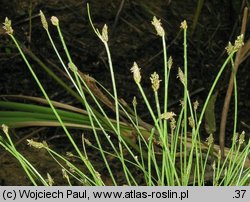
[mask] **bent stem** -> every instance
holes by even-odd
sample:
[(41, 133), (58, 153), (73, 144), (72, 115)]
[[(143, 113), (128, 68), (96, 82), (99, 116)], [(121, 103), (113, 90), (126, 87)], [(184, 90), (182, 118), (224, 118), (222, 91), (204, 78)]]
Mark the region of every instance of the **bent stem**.
[(121, 161), (125, 176), (129, 185), (131, 185), (131, 183), (128, 175), (127, 168), (126, 164), (125, 164), (123, 151), (122, 142), (122, 138), (120, 128), (120, 124), (119, 105), (117, 91), (115, 79), (113, 66), (110, 52), (108, 44), (108, 28), (105, 24), (102, 30), (102, 35), (94, 26), (90, 15), (90, 11), (89, 4), (87, 4), (88, 15), (90, 22), (91, 25), (93, 29), (96, 34), (100, 39), (103, 43), (105, 47), (108, 58), (108, 61), (110, 70), (111, 78), (113, 89), (114, 96), (115, 102), (115, 111), (117, 128), (118, 142), (120, 143), (118, 143), (121, 156)]
[(77, 152), (81, 159), (85, 164), (95, 180), (96, 183), (100, 185), (104, 185), (103, 184), (102, 180), (95, 174), (97, 173), (89, 161), (87, 161), (85, 157), (82, 154), (72, 137), (67, 129), (64, 124), (61, 118), (57, 112), (47, 94), (39, 80), (36, 75), (28, 61), (22, 50), (13, 35), (10, 35), (11, 38), (15, 44), (19, 51), (22, 57), (30, 71), (37, 84), (42, 92), (47, 101), (49, 105), (53, 111), (63, 129), (70, 141), (73, 146)]

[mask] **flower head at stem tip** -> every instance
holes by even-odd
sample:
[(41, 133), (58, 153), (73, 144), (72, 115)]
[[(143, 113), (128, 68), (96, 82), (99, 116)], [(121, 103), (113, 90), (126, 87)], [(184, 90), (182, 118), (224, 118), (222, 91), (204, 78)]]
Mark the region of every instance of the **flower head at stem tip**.
[(11, 35), (13, 35), (14, 30), (12, 29), (11, 20), (7, 19), (9, 18), (7, 17), (6, 16), (5, 21), (3, 24), (4, 25), (3, 28), (6, 32), (6, 34)]
[(130, 69), (133, 74), (134, 79), (137, 84), (139, 84), (141, 80), (140, 68), (138, 66), (136, 62), (134, 62), (132, 68)]

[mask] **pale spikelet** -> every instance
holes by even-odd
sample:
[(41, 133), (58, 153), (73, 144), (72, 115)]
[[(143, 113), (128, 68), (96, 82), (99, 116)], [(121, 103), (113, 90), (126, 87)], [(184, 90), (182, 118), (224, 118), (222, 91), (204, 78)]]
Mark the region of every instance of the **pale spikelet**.
[(39, 142), (35, 141), (32, 139), (27, 139), (28, 145), (37, 149), (41, 149), (47, 147), (47, 146), (46, 142)]
[(56, 16), (52, 16), (51, 19), (52, 24), (55, 26), (59, 26), (59, 20)]
[(88, 140), (90, 139), (84, 138), (83, 138), (85, 143), (89, 146), (92, 146), (92, 143)]
[(134, 95), (132, 103), (134, 108), (136, 108), (137, 104), (138, 104), (137, 101), (136, 97)]
[(151, 82), (153, 91), (156, 91), (154, 92), (158, 91), (158, 88), (159, 90), (161, 80), (159, 80), (159, 75), (155, 72), (153, 74), (152, 73), (150, 78)]
[(48, 30), (48, 24), (45, 16), (41, 10), (40, 11), (40, 16), (42, 25), (45, 30)]
[(228, 54), (229, 55), (234, 52), (237, 52), (244, 44), (244, 38), (243, 34), (242, 34), (238, 36), (234, 43), (234, 44), (233, 46), (231, 42), (229, 42), (227, 47), (225, 48)]
[(171, 56), (170, 56), (168, 60), (168, 69), (170, 70), (171, 69), (173, 64), (173, 60)]
[(179, 100), (180, 104), (180, 106), (184, 107), (184, 101), (183, 100)]
[(162, 114), (161, 114), (160, 118), (163, 119), (168, 120), (173, 118), (175, 118), (173, 117), (177, 115), (173, 112), (166, 112)]
[(206, 140), (207, 141), (209, 146), (213, 144), (214, 142), (214, 138), (212, 132)]
[(178, 68), (178, 72), (177, 79), (178, 77), (183, 85), (185, 84), (184, 81), (185, 79), (184, 74), (180, 67)]
[(234, 49), (234, 46), (230, 43), (232, 42), (228, 42), (228, 44), (226, 48), (225, 48), (229, 56), (233, 51)]
[(105, 24), (102, 29), (102, 33), (101, 38), (103, 42), (108, 42), (108, 26)]
[(180, 28), (184, 30), (188, 28), (186, 20), (185, 19), (182, 23), (181, 21), (181, 25)]
[(6, 34), (11, 35), (13, 35), (14, 30), (12, 29), (11, 20), (9, 20), (6, 16), (5, 21), (3, 24), (4, 25), (3, 28), (6, 32)]
[(156, 30), (158, 35), (162, 37), (165, 36), (165, 30), (164, 30), (160, 21), (160, 19), (157, 19), (154, 15), (152, 22), (151, 21), (152, 25), (156, 28), (154, 29)]
[(194, 110), (197, 111), (199, 104), (200, 103), (196, 100), (193, 104)]
[(74, 72), (78, 70), (78, 69), (75, 65), (74, 63), (70, 62), (68, 64), (68, 68), (72, 71)]
[(63, 168), (62, 171), (63, 178), (67, 179), (68, 181), (69, 179), (69, 177), (67, 172), (66, 169)]
[(242, 145), (245, 141), (245, 132), (243, 131), (240, 135), (239, 140), (239, 144)]
[(174, 117), (170, 119), (170, 125), (171, 131), (174, 131), (176, 127), (176, 121)]
[(138, 84), (140, 83), (141, 79), (140, 69), (137, 64), (138, 63), (134, 62), (132, 68), (130, 69), (133, 74), (134, 81)]
[(74, 166), (68, 161), (66, 161), (66, 165), (68, 166), (70, 172), (72, 173), (76, 172), (76, 170)]
[(2, 128), (4, 133), (7, 135), (8, 133), (8, 126), (4, 124), (2, 124)]
[(244, 35), (242, 34), (240, 35), (239, 35), (235, 41), (234, 45), (235, 51), (238, 51), (244, 44)]
[(47, 181), (49, 185), (49, 186), (53, 186), (54, 182), (54, 180), (48, 172), (47, 174)]
[(73, 153), (71, 152), (66, 152), (66, 155), (69, 157), (74, 157)]
[(195, 127), (195, 123), (193, 118), (192, 117), (188, 117), (189, 124), (192, 129), (196, 128)]

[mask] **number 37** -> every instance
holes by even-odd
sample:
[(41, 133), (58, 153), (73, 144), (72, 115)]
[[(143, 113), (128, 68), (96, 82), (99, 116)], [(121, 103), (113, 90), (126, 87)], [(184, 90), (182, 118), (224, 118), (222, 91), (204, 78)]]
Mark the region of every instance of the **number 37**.
[(244, 198), (245, 192), (246, 194), (246, 190), (235, 190), (235, 194), (233, 198)]

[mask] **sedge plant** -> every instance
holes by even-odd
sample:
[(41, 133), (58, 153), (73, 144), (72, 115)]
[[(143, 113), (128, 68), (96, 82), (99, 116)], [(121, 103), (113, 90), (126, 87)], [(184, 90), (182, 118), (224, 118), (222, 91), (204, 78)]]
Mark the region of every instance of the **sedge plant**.
[[(186, 21), (182, 22), (180, 27), (183, 32), (183, 68), (178, 67), (178, 77), (183, 88), (183, 98), (181, 102), (181, 110), (178, 112), (168, 111), (168, 96), (169, 80), (173, 66), (172, 56), (168, 57), (165, 36), (165, 31), (159, 19), (153, 17), (152, 24), (161, 40), (163, 53), (164, 74), (162, 80), (160, 75), (155, 72), (151, 74), (150, 79), (155, 100), (155, 106), (149, 100), (141, 83), (142, 77), (139, 66), (135, 61), (131, 68), (135, 83), (150, 115), (151, 123), (146, 123), (142, 120), (137, 112), (137, 101), (134, 97), (131, 108), (124, 100), (119, 99), (118, 91), (116, 84), (115, 68), (113, 66), (111, 52), (108, 45), (109, 37), (108, 26), (104, 25), (101, 31), (96, 28), (91, 18), (89, 4), (88, 6), (88, 15), (91, 26), (97, 36), (104, 45), (107, 55), (112, 86), (112, 91), (108, 91), (102, 83), (83, 73), (76, 67), (68, 49), (61, 30), (59, 20), (56, 16), (51, 17), (51, 23), (56, 28), (63, 48), (67, 57), (66, 61), (63, 60), (49, 31), (49, 24), (44, 14), (40, 12), (42, 25), (55, 52), (67, 76), (74, 87), (75, 92), (81, 100), (82, 109), (71, 106), (51, 100), (36, 74), (14, 35), (10, 20), (6, 18), (4, 28), (17, 47), (25, 63), (43, 94), (45, 98), (21, 97), (35, 102), (44, 103), (48, 106), (38, 106), (38, 104), (28, 104), (6, 101), (0, 101), (0, 121), (7, 136), (0, 138), (0, 144), (19, 161), (34, 186), (40, 184), (49, 185), (45, 179), (15, 148), (10, 135), (6, 131), (6, 125), (13, 128), (17, 127), (38, 126), (53, 126), (62, 127), (74, 149), (69, 155), (81, 160), (86, 169), (82, 170), (67, 158), (65, 154), (60, 154), (50, 148), (46, 142), (39, 142), (29, 139), (28, 144), (36, 149), (45, 149), (62, 169), (62, 175), (68, 185), (72, 185), (76, 181), (83, 185), (105, 185), (103, 174), (94, 164), (94, 160), (89, 157), (90, 148), (96, 150), (100, 155), (108, 177), (113, 185), (119, 185), (119, 177), (109, 161), (110, 157), (114, 158), (119, 162), (123, 176), (123, 184), (132, 185), (166, 185), (177, 186), (196, 185), (203, 186), (209, 183), (215, 185), (249, 185), (250, 167), (249, 155), (250, 151), (250, 142), (245, 140), (244, 131), (238, 136), (236, 131), (237, 117), (237, 107), (235, 109), (234, 137), (232, 143), (232, 147), (225, 149), (225, 158), (222, 158), (219, 146), (214, 143), (214, 134), (210, 134), (206, 141), (202, 141), (200, 130), (204, 115), (210, 98), (224, 70), (233, 59), (236, 53), (243, 44), (243, 37), (239, 36), (232, 46), (231, 42), (227, 47), (228, 55), (221, 67), (213, 83), (203, 106), (199, 109), (199, 103), (191, 100), (188, 89), (188, 61), (187, 34), (188, 26)], [(82, 145), (77, 144), (68, 128), (84, 129), (92, 131), (93, 140), (89, 140), (82, 134)], [(159, 90), (162, 86), (164, 90), (163, 101), (159, 99)], [(111, 149), (108, 152), (103, 144), (104, 139)], [(137, 179), (138, 172), (141, 173), (142, 179)], [(53, 176), (48, 175), (47, 178), (52, 182)], [(237, 92), (236, 78), (234, 91)], [(235, 101), (237, 105), (237, 93), (235, 93)], [(131, 165), (137, 173), (131, 170)], [(111, 109), (113, 116), (109, 114)], [(107, 106), (109, 111), (103, 105)]]

